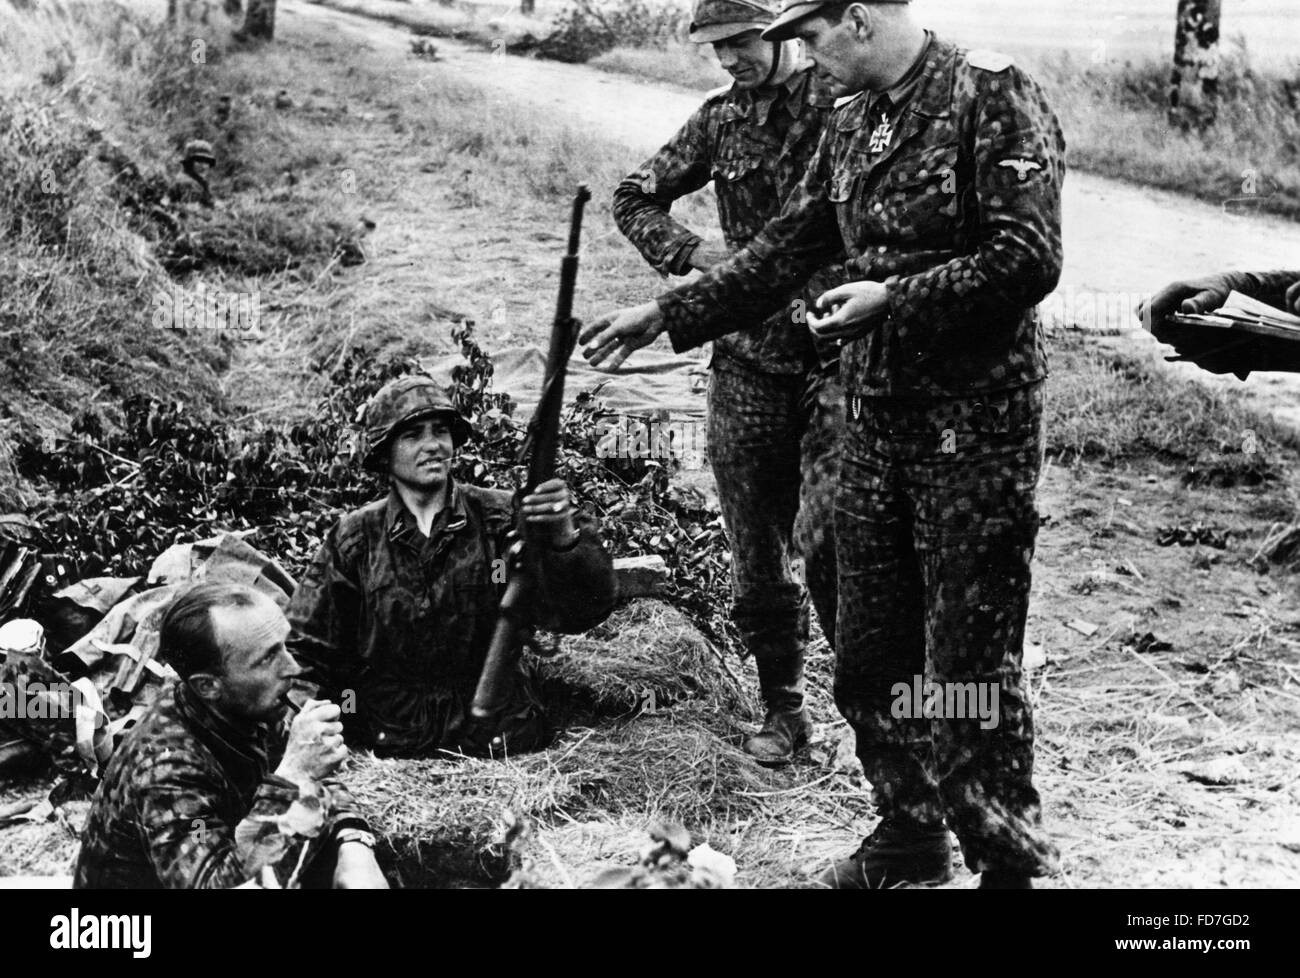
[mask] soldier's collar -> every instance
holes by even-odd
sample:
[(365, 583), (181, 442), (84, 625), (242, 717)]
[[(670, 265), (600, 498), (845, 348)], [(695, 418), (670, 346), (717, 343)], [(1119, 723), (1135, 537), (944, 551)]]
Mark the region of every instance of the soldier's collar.
[[(464, 528), (468, 522), (468, 512), (464, 494), (456, 481), (449, 477), (447, 490), (448, 502), (438, 514), (431, 528), (430, 539), (442, 532), (454, 532)], [(389, 539), (397, 539), (409, 533), (419, 534), (414, 516), (405, 505), (395, 487), (391, 487), (386, 507), (386, 521)]]
[(918, 82), (918, 90), (911, 96), (910, 111), (931, 118), (947, 118), (952, 113), (957, 48), (933, 35), (924, 58), (925, 66)]
[(193, 728), (192, 732), (202, 737), (211, 747), (219, 746), (245, 757), (264, 756), (264, 741), (269, 729), (265, 724), (253, 723), (246, 725), (237, 725), (220, 714), (192, 691), (185, 681), (179, 680), (175, 688), (175, 701), (181, 714), (189, 720)]
[(792, 116), (799, 116), (805, 96), (805, 90), (809, 76), (808, 65), (801, 63), (787, 79), (778, 85), (766, 87), (757, 91), (747, 91), (733, 90), (733, 97), (737, 102), (740, 109), (758, 126), (766, 125), (774, 104), (779, 100), (788, 108)]
[[(887, 93), (897, 93), (899, 98), (907, 98), (906, 93), (899, 92), (900, 86), (916, 85), (916, 90), (911, 92), (907, 111), (930, 118), (945, 118), (950, 115), (955, 74), (956, 48), (932, 35), (930, 42), (920, 63), (922, 67), (919, 76), (910, 80), (904, 79)], [(883, 96), (865, 91), (845, 101), (837, 103), (836, 129), (843, 132), (854, 131), (861, 128), (874, 101)]]
[(934, 35), (931, 31), (925, 30), (926, 39), (922, 49), (913, 63), (904, 74), (893, 86), (876, 97), (886, 99), (891, 108), (904, 103), (914, 94), (926, 71), (930, 53), (934, 44)]

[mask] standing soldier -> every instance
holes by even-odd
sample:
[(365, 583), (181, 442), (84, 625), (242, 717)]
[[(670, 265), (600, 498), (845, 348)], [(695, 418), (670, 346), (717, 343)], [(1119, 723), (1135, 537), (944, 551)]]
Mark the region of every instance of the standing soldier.
[[(747, 739), (743, 748), (763, 764), (782, 765), (807, 741), (810, 725), (804, 705), (803, 662), (809, 627), (808, 597), (790, 563), (797, 550), (804, 559), (806, 583), (826, 634), (833, 639), (836, 610), (834, 546), (831, 531), (835, 431), (843, 419), (843, 397), (835, 379), (839, 349), (828, 343), (820, 358), (805, 323), (807, 298), (802, 296), (769, 317), (740, 316), (715, 343), (709, 399), (709, 450), (732, 552), (733, 617), (757, 666), (766, 715), (761, 731)], [(612, 212), (621, 230), (660, 273), (679, 275), (712, 267), (749, 243), (796, 188), (816, 148), (830, 101), (815, 96), (811, 65), (803, 61), (796, 42), (765, 41), (759, 32), (776, 18), (769, 0), (698, 0), (690, 30), (690, 41), (710, 44), (735, 83), (712, 92), (671, 141), (615, 189)], [(726, 248), (712, 247), (669, 215), (673, 202), (713, 181)], [(823, 273), (808, 294), (816, 295), (838, 281)]]
[[(1034, 498), (1041, 462), (1045, 350), (1035, 306), (1055, 288), (1061, 268), (1060, 203), (1065, 147), (1061, 129), (1039, 86), (1004, 55), (960, 50), (918, 27), (905, 0), (789, 0), (765, 38), (798, 37), (835, 94), (856, 96), (836, 106), (806, 177), (784, 209), (745, 249), (700, 278), (651, 302), (595, 321), (582, 334), (589, 360), (614, 367), (665, 330), (679, 351), (726, 331), (738, 317), (766, 314), (825, 261), (844, 255), (849, 282), (819, 298), (825, 316), (809, 320), (816, 334), (843, 343), (842, 371), (850, 413), (840, 444), (841, 475), (835, 517), (840, 592), (835, 690), (837, 706), (852, 725), (882, 821), (855, 854), (832, 867), (823, 882), (846, 889), (947, 879), (951, 869), (945, 817), (984, 888), (1029, 887), (1031, 877), (1051, 873), (1058, 854), (1041, 829), (1041, 804), (1032, 780), (1033, 734), (1030, 706), (1022, 685), (1021, 655), (1038, 518)], [(897, 690), (920, 677), (954, 689), (998, 695), (1001, 716), (992, 725), (958, 709), (918, 710)]]

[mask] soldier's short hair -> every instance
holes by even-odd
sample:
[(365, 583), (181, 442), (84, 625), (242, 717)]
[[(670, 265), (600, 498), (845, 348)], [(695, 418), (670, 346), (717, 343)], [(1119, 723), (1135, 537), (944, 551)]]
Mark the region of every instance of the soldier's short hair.
[(840, 0), (840, 2), (825, 4), (815, 11), (814, 16), (821, 16), (833, 25), (838, 25), (842, 22), (847, 9), (854, 2), (860, 2), (860, 0)]
[(199, 672), (219, 674), (223, 673), (223, 656), (212, 615), (214, 608), (248, 608), (254, 606), (262, 596), (250, 586), (225, 582), (211, 582), (201, 584), (185, 592), (170, 605), (162, 618), (159, 635), (159, 657), (173, 668), (185, 681)]
[[(839, 2), (828, 3), (818, 8), (812, 16), (823, 16), (831, 25), (839, 25), (843, 20), (848, 8), (854, 3), (863, 3), (869, 6), (882, 5), (874, 0), (839, 0)], [(891, 2), (890, 6), (901, 6)]]

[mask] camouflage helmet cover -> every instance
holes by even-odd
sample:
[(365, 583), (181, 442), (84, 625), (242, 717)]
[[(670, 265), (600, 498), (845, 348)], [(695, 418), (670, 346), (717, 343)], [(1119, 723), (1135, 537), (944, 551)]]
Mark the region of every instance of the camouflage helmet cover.
[(387, 471), (386, 449), (395, 431), (403, 424), (433, 416), (444, 416), (449, 426), (455, 447), (459, 447), (471, 438), (472, 429), (468, 422), (456, 409), (442, 387), (428, 376), (408, 375), (389, 381), (366, 404), (363, 414), (363, 466), (370, 471), (382, 473)]
[(689, 29), (689, 41), (696, 43), (712, 43), (753, 30), (761, 30), (775, 19), (776, 13), (774, 0), (697, 0)]

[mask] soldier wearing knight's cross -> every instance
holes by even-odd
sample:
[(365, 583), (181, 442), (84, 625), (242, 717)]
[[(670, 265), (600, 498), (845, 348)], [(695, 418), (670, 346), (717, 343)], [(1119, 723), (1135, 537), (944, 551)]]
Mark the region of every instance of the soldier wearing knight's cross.
[[(835, 697), (851, 727), (883, 821), (853, 856), (833, 866), (823, 881), (835, 887), (875, 887), (946, 879), (951, 871), (947, 827), (957, 832), (968, 867), (982, 874), (981, 887), (1020, 887), (1053, 870), (1057, 851), (1041, 829), (1041, 804), (1033, 783), (1033, 725), (1020, 664), (1038, 519), (1034, 499), (1042, 458), (1044, 339), (1035, 307), (1057, 284), (1061, 267), (1060, 203), (1065, 147), (1060, 127), (1039, 86), (1003, 55), (961, 50), (918, 26), (904, 0), (788, 0), (765, 39), (801, 38), (821, 78), (841, 96), (803, 180), (776, 217), (742, 249), (698, 279), (646, 304), (594, 320), (581, 337), (591, 362), (613, 368), (665, 331), (678, 352), (727, 333), (736, 322), (768, 315), (827, 262), (845, 261), (847, 283), (820, 296), (813, 336), (842, 344), (848, 419), (839, 444), (840, 471), (835, 513), (839, 600)], [(892, 689), (921, 675), (937, 683), (996, 683), (1001, 707), (998, 725), (984, 730), (978, 719), (892, 717)]]

